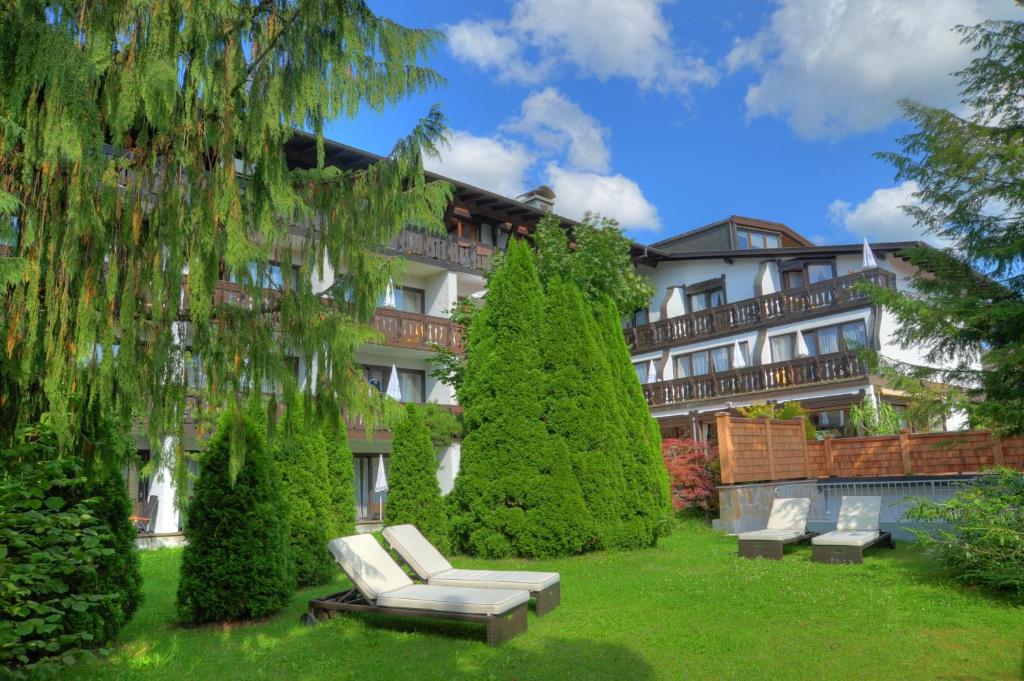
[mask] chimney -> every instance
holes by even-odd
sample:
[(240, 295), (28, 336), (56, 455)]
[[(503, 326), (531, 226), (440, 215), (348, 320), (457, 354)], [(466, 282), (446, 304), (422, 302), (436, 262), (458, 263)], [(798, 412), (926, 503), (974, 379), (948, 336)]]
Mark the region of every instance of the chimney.
[(554, 191), (546, 185), (542, 185), (517, 197), (517, 200), (544, 212), (552, 212), (555, 202), (556, 196)]

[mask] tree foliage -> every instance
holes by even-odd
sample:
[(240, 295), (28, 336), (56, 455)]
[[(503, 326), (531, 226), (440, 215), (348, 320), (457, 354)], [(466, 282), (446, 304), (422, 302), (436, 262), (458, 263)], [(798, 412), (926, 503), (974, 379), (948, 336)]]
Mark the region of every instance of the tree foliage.
[(754, 419), (765, 417), (782, 420), (799, 418), (803, 420), (805, 435), (808, 440), (815, 440), (817, 436), (815, 427), (808, 417), (801, 403), (796, 401), (782, 403), (760, 402), (736, 409), (742, 417)]
[(480, 556), (553, 556), (579, 553), (593, 536), (591, 521), (563, 441), (550, 436), (543, 421), (545, 381), (540, 362), (543, 294), (528, 245), (511, 241), (507, 256), (491, 275), (486, 302), (474, 317), (468, 338), (464, 379), (458, 397), (464, 408), (465, 435), (462, 443), (460, 473), (449, 496), (454, 549)]
[(940, 558), (960, 581), (977, 584), (1008, 595), (1018, 602), (1024, 602), (1024, 476), (1017, 470), (997, 468), (982, 475), (949, 500), (941, 503), (928, 499), (917, 499), (906, 515), (908, 519), (925, 522), (932, 526), (914, 532), (928, 550)]
[(616, 221), (587, 212), (582, 221), (572, 226), (571, 243), (559, 220), (551, 215), (542, 218), (532, 236), (535, 245), (538, 275), (545, 286), (556, 276), (575, 282), (590, 303), (598, 303), (604, 295), (610, 296), (621, 314), (626, 315), (647, 307), (655, 291), (649, 280), (637, 272), (630, 258), (631, 240), (624, 234)]
[[(422, 170), (422, 153), (433, 153), (444, 135), (443, 116), (435, 108), (383, 159), (364, 168), (326, 166), (322, 135), (325, 122), (370, 108), (375, 111), (439, 84), (439, 75), (420, 64), (440, 36), (434, 31), (408, 29), (372, 13), (362, 0), (321, 3), (275, 0), (253, 3), (117, 2), (7, 2), (0, 6), (0, 194), (15, 218), (12, 254), (23, 266), (15, 286), (5, 288), (0, 302), (5, 358), (0, 367), (0, 436), (46, 410), (65, 448), (78, 436), (84, 406), (97, 404), (127, 425), (144, 410), (150, 435), (180, 432), (191, 375), (184, 363), (201, 365), (210, 404), (257, 391), (265, 380), (284, 384), (287, 402), (294, 391), (289, 355), (318, 368), (316, 394), (333, 407), (359, 408), (365, 398), (351, 359), (388, 277), (386, 259), (375, 252), (409, 222), (438, 226), (451, 191), (446, 183), (427, 183)], [(356, 284), (348, 305), (327, 306), (310, 282), (329, 267)], [(310, 130), (311, 164), (285, 156), (297, 126)], [(216, 294), (218, 281), (230, 275), (244, 287), (243, 305)], [(298, 265), (298, 276), (274, 278), (272, 260), (285, 272)], [(232, 447), (235, 467), (243, 453)]]
[(296, 401), (288, 410), (278, 426), (273, 447), (274, 459), (282, 480), (282, 494), (287, 516), (290, 554), (293, 562), (296, 584), (299, 588), (328, 582), (337, 573), (334, 563), (326, 547), (338, 521), (332, 517), (330, 480), (328, 462), (328, 444), (321, 427), (314, 415), (309, 413), (301, 401)]
[(636, 539), (636, 532), (624, 524), (638, 500), (637, 490), (627, 484), (624, 468), (629, 462), (624, 430), (613, 405), (615, 400), (611, 372), (598, 341), (598, 328), (589, 307), (575, 284), (556, 276), (547, 285), (543, 333), (541, 339), (542, 368), (546, 384), (544, 418), (551, 436), (562, 441), (567, 445), (574, 473), (593, 521), (596, 541), (593, 548), (616, 548), (631, 545)]
[(355, 490), (354, 483), (355, 477), (353, 456), (348, 443), (347, 430), (343, 421), (333, 422), (324, 419), (321, 426), (326, 449), (328, 477), (330, 536), (334, 538), (355, 534)]
[[(177, 599), (179, 620), (189, 625), (261, 618), (277, 612), (285, 605), (296, 583), (289, 548), (288, 513), (282, 498), (280, 480), (267, 450), (266, 425), (248, 409), (226, 411), (200, 460), (200, 471), (190, 505), (185, 531), (187, 542), (183, 553)], [(229, 473), (231, 420), (236, 420), (235, 432), (240, 434), (244, 457), (233, 484)]]
[(918, 270), (912, 291), (904, 293), (870, 286), (875, 301), (885, 306), (899, 321), (897, 341), (926, 347), (926, 366), (893, 365), (919, 383), (927, 381), (951, 384), (955, 387), (944, 395), (933, 391), (928, 398), (949, 399), (952, 406), (966, 408), (972, 423), (1008, 434), (1024, 432), (1024, 177), (1024, 21), (993, 21), (958, 29), (978, 56), (959, 74), (964, 115), (908, 101), (901, 103), (905, 116), (917, 129), (899, 140), (903, 151), (878, 154), (895, 165), (898, 179), (917, 183), (916, 204), (903, 209), (931, 234), (949, 244), (944, 249), (912, 248), (902, 253)]
[(865, 396), (860, 405), (852, 405), (850, 411), (850, 422), (859, 431), (870, 436), (894, 435), (899, 433), (901, 426), (900, 414), (889, 404), (881, 401), (877, 403), (871, 396)]
[(634, 510), (637, 542), (642, 545), (653, 545), (658, 537), (670, 531), (671, 508), (668, 478), (662, 458), (660, 428), (651, 414), (631, 360), (630, 352), (622, 332), (620, 311), (611, 298), (605, 296), (597, 308), (596, 317), (601, 336), (603, 353), (613, 377), (614, 398), (609, 408), (616, 412), (624, 430), (628, 456), (626, 460), (627, 483), (638, 491), (638, 503)]
[(405, 411), (406, 416), (394, 429), (388, 481), (389, 490), (383, 519), (386, 525), (414, 524), (426, 538), (444, 554), (449, 550), (447, 509), (437, 479), (437, 464), (436, 451), (421, 412), (416, 405), (408, 404)]

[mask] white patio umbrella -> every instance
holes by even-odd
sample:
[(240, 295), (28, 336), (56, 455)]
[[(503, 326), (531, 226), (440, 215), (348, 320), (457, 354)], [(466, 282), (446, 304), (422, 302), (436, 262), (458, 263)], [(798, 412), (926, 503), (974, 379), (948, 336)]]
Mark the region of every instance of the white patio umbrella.
[(796, 333), (795, 346), (795, 355), (799, 357), (805, 357), (810, 355), (809, 348), (801, 331), (797, 329)]
[(397, 307), (396, 295), (393, 280), (389, 278), (389, 279), (383, 302), (383, 307), (389, 308), (393, 308)]
[(761, 295), (767, 295), (776, 292), (774, 281), (771, 275), (771, 268), (766, 264), (760, 280), (761, 286)]
[(863, 244), (863, 250), (862, 269), (876, 268), (878, 265), (872, 250), (866, 238), (865, 237)]
[(657, 372), (655, 362), (654, 360), (650, 360), (648, 368), (647, 377), (647, 383), (652, 384), (657, 382), (657, 378), (656, 374)]
[(378, 466), (376, 480), (374, 488), (375, 493), (378, 495), (381, 509), (380, 511), (381, 519), (383, 519), (384, 495), (389, 491), (382, 454), (378, 458)]
[(393, 364), (386, 390), (386, 394), (390, 397), (400, 402), (402, 400), (402, 396), (397, 369), (398, 368)]
[(734, 341), (733, 352), (733, 368), (744, 368), (746, 365), (746, 361), (744, 357), (738, 340)]

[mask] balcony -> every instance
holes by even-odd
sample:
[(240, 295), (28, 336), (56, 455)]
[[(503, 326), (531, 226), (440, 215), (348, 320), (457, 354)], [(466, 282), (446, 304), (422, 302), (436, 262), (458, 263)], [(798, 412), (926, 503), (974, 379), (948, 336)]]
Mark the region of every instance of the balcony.
[(447, 268), (456, 267), (475, 272), (483, 273), (489, 270), (496, 247), (486, 244), (459, 239), (451, 239), (426, 233), (406, 227), (389, 245), (389, 251), (408, 257), (411, 257)]
[(393, 347), (410, 348), (433, 351), (437, 345), (457, 353), (462, 353), (462, 327), (448, 319), (387, 308), (377, 308), (372, 321), (372, 327), (383, 336), (382, 344)]
[(804, 317), (810, 313), (828, 313), (867, 304), (869, 298), (853, 288), (858, 283), (864, 281), (893, 289), (896, 285), (895, 274), (879, 268), (859, 272), (799, 289), (792, 289), (748, 299), (623, 330), (633, 353), (656, 350), (714, 336)]
[(659, 407), (680, 405), (693, 401), (729, 397), (796, 387), (817, 385), (863, 377), (868, 375), (867, 363), (855, 352), (841, 352), (821, 356), (809, 357), (715, 373), (663, 381), (643, 386), (645, 397), (650, 407)]

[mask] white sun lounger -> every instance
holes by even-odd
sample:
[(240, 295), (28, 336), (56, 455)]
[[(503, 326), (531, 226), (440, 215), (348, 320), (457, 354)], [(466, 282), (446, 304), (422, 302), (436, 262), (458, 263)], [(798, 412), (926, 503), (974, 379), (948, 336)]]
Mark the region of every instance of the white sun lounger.
[(739, 556), (749, 558), (757, 558), (782, 559), (785, 545), (804, 542), (817, 534), (807, 532), (806, 527), (810, 504), (810, 498), (779, 498), (774, 500), (766, 529), (739, 534)]
[(862, 563), (864, 549), (880, 544), (886, 544), (891, 548), (896, 548), (890, 532), (880, 532), (881, 496), (844, 496), (841, 503), (836, 530), (812, 538), (812, 558), (815, 562), (830, 563)]
[(414, 584), (411, 579), (370, 534), (364, 534), (334, 539), (329, 544), (329, 551), (353, 583), (356, 588), (309, 601), (309, 612), (302, 616), (303, 623), (313, 624), (323, 616), (329, 616), (338, 611), (379, 613), (407, 617), (447, 619), (486, 623), (488, 644), (496, 646), (526, 631), (529, 594), (527, 590), (490, 589)]
[(434, 546), (411, 524), (385, 527), (382, 534), (391, 546), (422, 580), (433, 586), (455, 586), (496, 589), (526, 589), (536, 600), (536, 615), (541, 616), (557, 607), (560, 602), (560, 577), (558, 573), (546, 572), (455, 569)]

